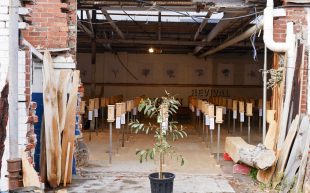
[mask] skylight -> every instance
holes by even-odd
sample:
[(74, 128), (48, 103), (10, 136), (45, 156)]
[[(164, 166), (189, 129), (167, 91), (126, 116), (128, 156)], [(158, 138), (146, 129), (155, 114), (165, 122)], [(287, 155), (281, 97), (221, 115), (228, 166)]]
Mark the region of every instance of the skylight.
[[(136, 21), (146, 22), (158, 22), (159, 19), (158, 14), (159, 16), (159, 11), (155, 10), (137, 11), (133, 11), (113, 10), (108, 10), (107, 12), (109, 13), (112, 20), (117, 21), (131, 21), (132, 19)], [(192, 23), (196, 22), (201, 23), (207, 14), (209, 12), (183, 12), (165, 11), (161, 11), (161, 22), (175, 22)], [(208, 20), (208, 23), (218, 23), (221, 18), (223, 17), (223, 13), (219, 13), (215, 13), (211, 15), (210, 20)], [(79, 18), (88, 19), (85, 11), (77, 10), (77, 14)], [(100, 20), (104, 20), (106, 19), (104, 15), (102, 14), (101, 10), (97, 10), (97, 19)], [(83, 12), (83, 16), (82, 18), (82, 14)]]

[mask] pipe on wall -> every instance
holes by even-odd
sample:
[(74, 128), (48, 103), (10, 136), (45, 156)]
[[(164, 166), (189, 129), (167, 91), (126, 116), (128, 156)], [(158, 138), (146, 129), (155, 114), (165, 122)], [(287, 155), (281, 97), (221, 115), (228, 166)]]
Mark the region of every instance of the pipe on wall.
[[(287, 31), (286, 42), (282, 43), (274, 41), (273, 36), (273, 13), (274, 5), (273, 0), (267, 0), (267, 5), (264, 11), (264, 42), (267, 48), (275, 52), (287, 52), (287, 58), (286, 81), (286, 87), (285, 91), (286, 91), (285, 97), (283, 105), (283, 110), (280, 119), (280, 130), (278, 140), (278, 148), (282, 147), (286, 134), (288, 117), (291, 98), (292, 87), (294, 74), (295, 63), (296, 53), (295, 36), (293, 26), (293, 22), (287, 22)], [(263, 131), (266, 130), (266, 124), (264, 121), (263, 126)], [(265, 112), (264, 115), (265, 117)]]

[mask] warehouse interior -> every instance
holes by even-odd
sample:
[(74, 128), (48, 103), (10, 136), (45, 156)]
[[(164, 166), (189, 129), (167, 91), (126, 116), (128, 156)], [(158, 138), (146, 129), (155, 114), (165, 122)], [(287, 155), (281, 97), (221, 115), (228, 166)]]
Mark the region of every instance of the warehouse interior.
[[(163, 188), (159, 183), (166, 182), (164, 193), (181, 192), (203, 193), (208, 192), (310, 192), (310, 161), (309, 157), (310, 129), (310, 72), (309, 52), (310, 44), (310, 15), (309, 2), (305, 0), (167, 0), (38, 0), (16, 1), (20, 4), (11, 7), (0, 1), (0, 24), (8, 33), (0, 34), (0, 41), (9, 47), (8, 54), (0, 49), (0, 159), (0, 192), (8, 189), (20, 191), (40, 192), (111, 192), (156, 193)], [(17, 57), (12, 57), (12, 43), (15, 36), (19, 40)], [(9, 12), (19, 6), (18, 19), (13, 20)], [(16, 20), (16, 36), (10, 35), (14, 29), (7, 24)], [(7, 7), (5, 17), (1, 17), (2, 7)], [(7, 66), (17, 63), (17, 71)], [(14, 82), (12, 77), (16, 71), (18, 81)], [(18, 100), (14, 103), (14, 91)], [(8, 18), (3, 23), (1, 18)]]
[[(190, 1), (176, 1), (151, 3), (147, 1), (131, 2), (124, 2), (120, 5), (116, 2), (112, 2), (96, 5), (81, 2), (78, 12), (77, 67), (80, 71), (84, 92), (83, 100), (90, 105), (92, 100), (110, 99), (114, 96), (121, 96), (121, 101), (127, 101), (142, 96), (153, 98), (163, 96), (167, 92), (175, 94), (181, 105), (175, 118), (186, 127), (188, 137), (177, 142), (177, 149), (184, 155), (186, 162), (184, 166), (178, 167), (178, 162), (167, 157), (165, 169), (183, 173), (207, 174), (218, 175), (222, 173), (217, 157), (217, 152), (222, 156), (224, 152), (225, 140), (226, 136), (240, 136), (249, 143), (256, 145), (262, 141), (262, 119), (259, 112), (259, 102), (263, 97), (263, 81), (264, 51), (263, 32), (261, 28), (263, 3), (236, 4), (235, 2), (226, 1), (215, 5), (202, 3), (196, 4)], [(83, 140), (89, 149), (89, 162), (96, 166), (100, 166), (111, 172), (135, 172), (156, 171), (156, 162), (139, 164), (137, 158), (133, 153), (137, 149), (151, 146), (153, 133), (147, 134), (134, 134), (126, 124), (119, 129), (113, 124), (113, 150), (112, 161), (109, 160), (109, 123), (106, 119), (108, 115), (102, 115), (108, 107), (100, 104), (98, 117), (89, 121), (89, 115), (86, 110), (83, 121), (87, 122), (83, 129)], [(190, 96), (208, 101), (215, 97), (230, 99), (240, 99), (246, 101), (255, 100), (253, 108), (254, 114), (250, 123), (251, 131), (251, 142), (248, 141), (248, 117), (244, 123), (240, 123), (240, 118), (233, 120), (233, 109), (228, 109), (223, 116), (224, 120), (220, 136), (215, 129), (212, 134), (214, 139), (210, 140), (211, 131), (204, 126), (202, 117), (197, 118), (189, 109), (191, 105)], [(126, 111), (126, 123), (132, 121), (132, 116), (142, 121), (151, 121), (141, 112), (134, 116), (132, 112)], [(266, 62), (269, 69), (272, 64), (272, 52), (268, 50)], [(225, 46), (226, 41), (241, 37), (241, 41)], [(217, 139), (221, 147), (217, 150)], [(268, 90), (268, 100), (270, 100), (270, 90)], [(248, 29), (253, 32), (247, 34)]]

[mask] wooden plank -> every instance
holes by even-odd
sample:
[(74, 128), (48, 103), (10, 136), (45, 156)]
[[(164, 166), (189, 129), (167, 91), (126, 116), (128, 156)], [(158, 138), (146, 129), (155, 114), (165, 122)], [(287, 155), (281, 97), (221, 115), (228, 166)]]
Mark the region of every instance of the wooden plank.
[(300, 122), (300, 117), (298, 114), (293, 121), (291, 125), (286, 138), (283, 146), (279, 154), (279, 158), (277, 162), (275, 173), (275, 174), (272, 180), (272, 185), (274, 189), (280, 182), (283, 177), (283, 173), (285, 168), (285, 166), (289, 157), (290, 151), (298, 129), (298, 126)]
[(40, 148), (40, 172), (39, 172), (42, 184), (43, 183), (47, 183), (47, 169), (46, 154), (47, 156), (46, 149), (45, 131), (45, 127), (44, 114), (42, 115), (41, 132), (41, 136), (40, 141), (41, 139)]
[(274, 119), (274, 116), (276, 111), (274, 110), (267, 110), (267, 121), (269, 124), (269, 128), (265, 138), (264, 144), (268, 149), (275, 150), (276, 140), (275, 142), (276, 137), (277, 123)]
[(284, 172), (284, 176), (283, 181), (287, 184), (281, 192), (282, 193), (287, 193), (290, 189), (291, 187), (294, 183), (294, 179), (296, 175), (296, 173), (301, 163), (302, 156), (305, 149), (305, 144), (310, 144), (306, 141), (308, 137), (309, 125), (310, 127), (309, 118), (306, 116), (304, 116), (301, 122), (298, 133), (295, 140), (294, 144), (292, 148), (290, 156)]
[(47, 177), (50, 187), (56, 187), (59, 185), (61, 177), (61, 158), (60, 160), (61, 152), (61, 146), (60, 131), (58, 125), (59, 125), (59, 121), (57, 101), (57, 87), (55, 83), (54, 76), (54, 70), (52, 64), (53, 64), (51, 56), (49, 52), (45, 50), (43, 61), (43, 97), (44, 109), (45, 129), (46, 149)]
[(307, 134), (306, 143), (304, 147), (304, 150), (302, 156), (301, 163), (298, 170), (297, 180), (295, 188), (295, 192), (302, 192), (302, 188), (304, 181), (306, 171), (306, 167), (308, 159), (309, 150), (310, 140), (310, 132), (308, 129)]
[(67, 178), (68, 170), (69, 155), (68, 151), (69, 152), (70, 152), (70, 148), (71, 144), (72, 143), (68, 142), (67, 153), (65, 167), (64, 181), (63, 185), (64, 183), (64, 187), (66, 187)]
[(275, 170), (275, 165), (273, 165), (273, 166), (269, 168), (266, 170), (259, 170), (256, 177), (259, 182), (266, 184), (268, 184), (271, 180)]
[(60, 72), (58, 84), (57, 95), (58, 105), (59, 123), (60, 130), (61, 132), (64, 130), (64, 126), (66, 118), (66, 110), (67, 104), (66, 106), (67, 100), (67, 96), (68, 86), (72, 70), (61, 70)]
[(305, 179), (304, 183), (303, 188), (304, 193), (310, 193), (310, 160), (308, 157), (308, 161), (306, 170)]
[[(33, 167), (29, 162), (27, 158), (27, 154), (28, 153), (24, 152), (22, 154), (22, 163), (23, 181), (23, 186), (26, 187), (32, 186), (40, 188), (41, 186), (41, 185), (38, 174), (37, 173)], [(40, 191), (34, 191), (37, 192), (42, 192)]]
[(72, 178), (72, 164), (74, 148), (70, 148), (70, 152), (67, 152), (69, 142), (74, 145), (75, 133), (76, 114), (77, 104), (77, 98), (79, 82), (80, 72), (77, 70), (75, 70), (72, 75), (73, 76), (72, 85), (69, 95), (69, 99), (68, 101), (66, 115), (65, 128), (63, 132), (62, 145), (61, 166), (62, 181), (64, 180), (65, 168), (66, 159), (66, 155), (69, 154), (68, 171), (67, 178), (67, 182), (71, 184)]

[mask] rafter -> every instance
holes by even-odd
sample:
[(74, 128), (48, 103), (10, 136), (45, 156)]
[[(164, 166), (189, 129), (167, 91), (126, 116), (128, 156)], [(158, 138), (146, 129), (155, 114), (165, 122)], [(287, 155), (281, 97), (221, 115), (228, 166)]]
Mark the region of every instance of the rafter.
[(123, 39), (125, 39), (125, 37), (123, 33), (115, 23), (110, 16), (107, 11), (108, 10), (102, 9), (101, 9), (103, 14), (106, 18), (109, 23), (119, 36)]
[(196, 32), (194, 36), (194, 41), (196, 41), (198, 37), (201, 32), (205, 27), (207, 24), (209, 19), (212, 14), (211, 10), (210, 12), (209, 10), (206, 16), (202, 22), (201, 23)]
[(92, 31), (86, 27), (84, 24), (83, 25), (81, 21), (77, 21), (77, 26), (83, 31), (91, 38), (94, 38), (94, 34), (93, 31)]
[[(130, 39), (132, 40), (126, 39), (127, 40), (119, 39), (97, 39), (98, 44), (99, 43), (106, 44), (128, 44), (135, 45), (133, 44), (150, 45), (162, 45), (181, 46), (196, 46), (201, 44), (201, 42), (189, 41), (183, 41), (165, 40), (138, 40)], [(89, 40), (80, 38), (79, 41), (79, 42), (83, 43), (84, 41), (85, 43), (89, 42)], [(212, 44), (213, 46), (217, 44)]]
[(94, 32), (94, 28), (91, 20), (91, 16), (90, 11), (92, 10), (86, 10), (87, 18), (89, 23), (90, 29), (92, 32), (93, 34)]
[[(221, 20), (221, 21), (217, 23), (217, 24), (211, 31), (208, 35), (206, 39), (207, 42), (211, 42), (216, 36), (227, 28), (231, 25), (232, 20)], [(241, 14), (239, 13), (225, 13), (223, 19), (239, 16)]]
[[(200, 45), (195, 47), (193, 54), (197, 54), (206, 46), (203, 46), (203, 44), (205, 45), (207, 45), (221, 32), (231, 26), (231, 22), (234, 20), (220, 20), (222, 21), (218, 22), (216, 26), (214, 27), (213, 28), (206, 38), (203, 38), (202, 42), (202, 45)], [(227, 18), (239, 16), (243, 14), (248, 13), (247, 11), (243, 11), (241, 12), (229, 12), (224, 14), (223, 18)]]

